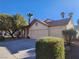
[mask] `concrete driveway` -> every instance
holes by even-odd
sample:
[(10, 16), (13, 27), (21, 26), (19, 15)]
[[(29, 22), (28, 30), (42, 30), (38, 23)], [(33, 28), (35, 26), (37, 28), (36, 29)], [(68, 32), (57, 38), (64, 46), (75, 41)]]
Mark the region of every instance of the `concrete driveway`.
[[(2, 59), (2, 58), (5, 59), (13, 59), (11, 58), (16, 59), (35, 59), (35, 40), (33, 39), (23, 39), (19, 40), (9, 41), (4, 42), (0, 42), (0, 57), (1, 57), (0, 59)], [(11, 56), (11, 57), (10, 58), (10, 56)]]
[(71, 47), (70, 45), (70, 50), (67, 52), (66, 59), (79, 59), (79, 41), (73, 41)]

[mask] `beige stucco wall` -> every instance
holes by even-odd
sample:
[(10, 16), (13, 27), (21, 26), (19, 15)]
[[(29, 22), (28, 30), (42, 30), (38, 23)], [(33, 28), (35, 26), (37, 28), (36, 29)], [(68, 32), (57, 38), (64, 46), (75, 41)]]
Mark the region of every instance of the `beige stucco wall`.
[(59, 27), (50, 27), (50, 36), (54, 37), (58, 37), (62, 38), (63, 37), (62, 32), (64, 29), (65, 31), (65, 26), (61, 26)]
[(73, 28), (74, 30), (74, 25), (72, 19), (71, 19), (66, 27), (66, 29), (72, 29)]
[[(42, 24), (38, 22), (34, 23), (32, 26), (31, 26), (29, 30), (36, 30), (39, 29), (37, 30), (42, 29), (48, 29), (48, 27), (47, 26)], [(35, 24), (37, 23), (37, 25)]]
[(39, 38), (48, 36), (48, 27), (38, 22), (36, 23), (38, 23), (37, 26), (35, 22), (30, 28), (29, 35), (32, 39), (38, 39)]

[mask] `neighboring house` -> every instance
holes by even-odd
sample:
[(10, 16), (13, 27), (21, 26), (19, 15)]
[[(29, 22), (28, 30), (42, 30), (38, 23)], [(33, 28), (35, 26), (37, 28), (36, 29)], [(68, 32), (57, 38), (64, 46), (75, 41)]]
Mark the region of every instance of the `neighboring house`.
[[(49, 36), (56, 37), (61, 37), (62, 38), (63, 37), (62, 32), (64, 30), (68, 29), (72, 29), (73, 28), (74, 30), (74, 25), (72, 19), (68, 18), (64, 19), (58, 20), (50, 20), (48, 19), (42, 22), (38, 20), (34, 19), (31, 23), (29, 27), (29, 34), (30, 38), (36, 39), (37, 38), (45, 37)], [(26, 33), (27, 31), (27, 27), (25, 31)], [(25, 36), (27, 36), (26, 34)]]
[(77, 33), (77, 37), (79, 40), (79, 19), (77, 22), (77, 26), (76, 24), (74, 27)]
[(77, 36), (76, 36), (79, 40), (79, 25), (75, 25), (74, 27), (77, 33)]

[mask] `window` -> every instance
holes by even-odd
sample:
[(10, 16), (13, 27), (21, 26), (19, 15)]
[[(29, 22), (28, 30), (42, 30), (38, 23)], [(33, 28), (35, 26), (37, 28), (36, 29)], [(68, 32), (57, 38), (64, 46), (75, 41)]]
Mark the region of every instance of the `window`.
[(35, 25), (38, 26), (38, 25), (37, 21)]

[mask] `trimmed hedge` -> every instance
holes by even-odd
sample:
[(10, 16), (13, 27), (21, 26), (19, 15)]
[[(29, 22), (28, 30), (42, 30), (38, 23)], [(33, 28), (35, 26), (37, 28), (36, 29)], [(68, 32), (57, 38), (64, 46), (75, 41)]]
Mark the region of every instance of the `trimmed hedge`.
[(36, 44), (36, 59), (65, 59), (64, 45), (64, 39), (57, 38), (49, 37), (45, 37), (47, 38), (43, 38), (37, 41)]

